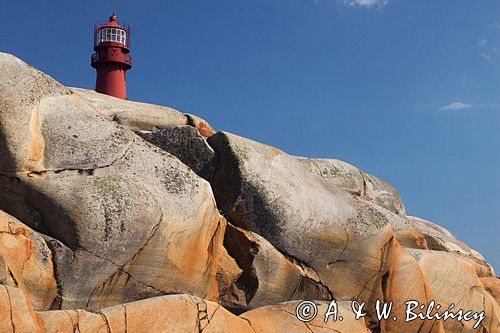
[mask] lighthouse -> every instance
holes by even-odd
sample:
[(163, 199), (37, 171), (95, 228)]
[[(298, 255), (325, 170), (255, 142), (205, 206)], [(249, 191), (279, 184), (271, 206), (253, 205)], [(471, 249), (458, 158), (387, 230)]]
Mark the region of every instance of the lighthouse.
[(130, 27), (127, 25), (120, 26), (117, 21), (115, 11), (107, 23), (96, 23), (94, 26), (94, 52), (91, 57), (91, 66), (96, 69), (97, 74), (95, 91), (122, 99), (126, 99), (126, 71), (132, 67), (132, 59), (129, 54), (130, 50)]

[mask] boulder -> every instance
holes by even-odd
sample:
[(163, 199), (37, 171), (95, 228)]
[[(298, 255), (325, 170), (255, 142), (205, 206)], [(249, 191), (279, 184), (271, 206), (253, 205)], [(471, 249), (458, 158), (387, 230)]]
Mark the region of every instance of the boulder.
[(20, 332), (22, 333), (26, 332), (39, 333), (44, 332), (38, 321), (29, 301), (26, 297), (21, 289), (0, 284), (0, 332)]
[(87, 103), (108, 120), (112, 120), (118, 123), (127, 129), (135, 131), (139, 130), (150, 131), (174, 127), (184, 125), (188, 123), (188, 118), (178, 111), (168, 107), (119, 99), (108, 95), (98, 93), (92, 90), (77, 88), (70, 89), (80, 98), (82, 102)]
[(38, 312), (37, 317), (43, 332), (71, 333), (75, 332), (84, 333), (110, 333), (107, 318), (101, 314), (97, 313), (88, 312), (84, 310), (55, 310), (53, 311)]
[(188, 125), (195, 127), (203, 137), (209, 137), (216, 133), (216, 132), (209, 123), (205, 120), (195, 115), (189, 114), (185, 114), (188, 120)]
[(300, 301), (288, 302), (259, 308), (245, 313), (238, 317), (234, 315), (216, 303), (188, 295), (167, 295), (115, 306), (102, 309), (94, 313), (81, 310), (63, 310), (38, 312), (37, 317), (44, 332), (72, 332), (77, 331), (82, 333), (99, 332), (199, 332), (211, 333), (230, 332), (247, 333), (314, 332), (360, 333), (369, 331), (364, 325), (364, 319), (355, 320), (349, 302), (338, 302), (338, 312), (342, 319), (334, 322), (332, 318), (325, 323), (322, 318), (327, 309), (329, 302), (316, 302), (318, 309), (318, 316), (308, 323), (301, 322), (295, 316), (295, 310)]
[(396, 214), (401, 215), (405, 215), (405, 208), (397, 191), (390, 185), (384, 181), (376, 177), (366, 173), (347, 163), (336, 159), (314, 158), (294, 157), (294, 159), (304, 166), (304, 171), (316, 174), (321, 177), (321, 181), (327, 186), (333, 188), (340, 188), (353, 194), (361, 196), (383, 207)]
[[(327, 287), (334, 298), (339, 300), (366, 299), (370, 298), (387, 268), (385, 264), (389, 243), (393, 237), (391, 222), (403, 218), (364, 195), (362, 176), (359, 172), (344, 163), (312, 160), (288, 155), (275, 148), (224, 132), (219, 132), (208, 139), (218, 158), (218, 166), (211, 184), (219, 207), (234, 225), (262, 236), (281, 252), (315, 271), (323, 285)], [(392, 202), (399, 202), (399, 199), (389, 197), (389, 192), (384, 193)], [(390, 207), (398, 205), (386, 203)]]
[(2, 285), (19, 288), (29, 297), (35, 310), (48, 310), (51, 306), (57, 292), (52, 261), (52, 255), (43, 238), (31, 229), (20, 222), (16, 219), (0, 210), (0, 281)]
[(455, 312), (462, 308), (465, 313), (467, 311), (480, 312), (484, 311), (485, 317), (478, 329), (472, 328), (477, 320), (463, 321), (459, 321), (451, 319), (442, 322), (446, 332), (477, 332), (482, 330), (485, 332), (498, 332), (500, 328), (500, 307), (497, 301), (486, 291), (482, 282), (478, 277), (475, 269), (471, 263), (463, 258), (454, 254), (440, 251), (410, 249), (408, 251), (418, 262), (423, 272), (425, 279), (435, 293), (435, 300), (437, 304), (441, 304), (441, 310), (437, 311), (441, 313), (449, 308), (453, 304), (451, 311)]
[(480, 278), (480, 280), (483, 284), (486, 291), (500, 304), (500, 278), (496, 277), (484, 277)]
[[(0, 114), (0, 141), (8, 149), (0, 167), (0, 207), (33, 228), (56, 240), (53, 253), (60, 290), (60, 308), (65, 309), (94, 309), (164, 294), (179, 293), (192, 293), (208, 299), (218, 299), (218, 286), (232, 283), (216, 280), (228, 274), (217, 274), (222, 268), (232, 264), (222, 244), (225, 224), (221, 219), (209, 184), (172, 155), (142, 140), (129, 130), (104, 116), (97, 101), (93, 104), (83, 99), (80, 93), (69, 91), (46, 75), (28, 66), (16, 58), (1, 54), (0, 68), (4, 74), (0, 79), (0, 103), (7, 106)], [(21, 121), (21, 126), (12, 124), (11, 114)], [(16, 85), (17, 94), (12, 90), (13, 82), (23, 82)]]
[(154, 145), (166, 151), (175, 156), (197, 174), (206, 179), (211, 179), (215, 171), (217, 164), (217, 160), (214, 151), (208, 144), (203, 136), (201, 136), (197, 129), (191, 126), (181, 126), (168, 129), (159, 130), (154, 132), (136, 132), (140, 137)]
[(247, 322), (233, 315), (215, 303), (187, 295), (169, 295), (156, 297), (130, 303), (122, 304), (100, 310), (95, 313), (79, 310), (66, 310), (39, 312), (38, 315), (44, 329), (48, 332), (73, 332), (77, 330), (82, 333), (104, 332), (190, 332), (195, 333), (202, 332), (253, 332)]
[(295, 333), (308, 332), (321, 333), (325, 332), (340, 333), (369, 333), (370, 331), (366, 328), (364, 319), (362, 318), (355, 320), (354, 315), (352, 311), (350, 302), (337, 302), (338, 308), (338, 318), (342, 317), (342, 320), (333, 321), (333, 317), (329, 317), (326, 323), (324, 321), (324, 314), (327, 313), (329, 302), (322, 302), (316, 301), (317, 309), (317, 316), (312, 320), (308, 322), (299, 321), (296, 316), (296, 309), (300, 301), (292, 301), (279, 304), (263, 307), (244, 313), (240, 317), (247, 320), (251, 325), (255, 332), (277, 333), (282, 332)]
[(310, 268), (304, 266), (293, 258), (287, 257), (281, 253), (264, 238), (256, 234), (228, 224), (224, 240), (224, 245), (228, 252), (236, 261), (242, 272), (233, 285), (222, 296), (222, 304), (227, 308), (236, 313), (271, 304), (276, 304), (292, 300), (304, 299), (325, 300), (333, 299), (327, 288), (322, 284), (318, 275)]
[[(292, 156), (269, 146), (225, 132), (216, 133), (205, 120), (164, 107), (122, 100), (83, 89), (67, 88), (13, 56), (0, 53), (0, 258), (0, 331), (27, 332), (268, 332), (431, 332), (475, 332), (472, 322), (432, 320), (405, 322), (406, 301), (413, 300), (423, 305), (436, 301), (443, 307), (432, 311), (435, 315), (454, 304), (455, 308), (486, 313), (480, 330), (488, 333), (499, 331), (498, 277), (481, 255), (455, 238), (451, 232), (423, 219), (407, 216), (402, 200), (393, 186), (346, 163), (335, 159), (317, 159)], [(308, 323), (297, 320), (295, 311), (301, 300), (314, 300), (320, 315)], [(325, 322), (322, 316), (333, 299), (338, 303), (343, 320)], [(376, 301), (392, 304), (392, 317), (382, 321), (376, 317)], [(365, 302), (366, 317), (356, 320), (350, 308), (354, 301)]]
[(371, 311), (368, 320), (369, 325), (374, 331), (378, 331), (386, 333), (415, 332), (444, 333), (442, 321), (429, 319), (424, 321), (418, 320), (406, 322), (406, 302), (410, 300), (416, 301), (420, 304), (429, 304), (432, 300), (436, 299), (436, 295), (434, 291), (427, 281), (418, 263), (399, 243), (394, 237), (389, 244), (386, 267), (388, 267), (387, 271), (380, 281), (380, 286), (381, 292), (374, 298), (384, 304), (392, 304), (392, 309), (390, 317), (386, 320), (379, 320), (376, 316), (376, 305), (367, 308)]
[(70, 90), (48, 76), (25, 63), (12, 55), (0, 52), (0, 95), (0, 157), (0, 174), (26, 169), (33, 159), (38, 159), (41, 153), (42, 141), (38, 131), (38, 110), (36, 106), (43, 98), (51, 96), (62, 96), (71, 94)]
[[(429, 221), (417, 217), (407, 216), (407, 218), (412, 224), (412, 226), (422, 232), (426, 240), (429, 249), (438, 251), (453, 252), (461, 253), (466, 256), (471, 256), (473, 254), (470, 248), (464, 243), (456, 239), (454, 235), (448, 230)], [(480, 259), (485, 259), (481, 258), (477, 258)]]
[[(396, 235), (399, 235), (398, 240), (406, 247), (418, 249), (427, 249), (453, 253), (459, 255), (470, 262), (474, 266), (479, 277), (496, 276), (493, 268), (488, 264), (480, 253), (472, 249), (464, 243), (456, 238), (450, 231), (429, 221), (416, 217), (406, 215), (405, 220), (409, 223), (402, 225), (395, 226)], [(411, 237), (415, 244), (409, 244)]]

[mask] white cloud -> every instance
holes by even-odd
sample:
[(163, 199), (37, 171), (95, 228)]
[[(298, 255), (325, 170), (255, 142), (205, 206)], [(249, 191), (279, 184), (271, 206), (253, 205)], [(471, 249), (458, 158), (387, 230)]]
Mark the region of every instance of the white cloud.
[(499, 109), (500, 107), (500, 103), (493, 102), (491, 103), (471, 103), (471, 104), (458, 101), (442, 107), (440, 107), (440, 110), (451, 111), (465, 109), (472, 108), (479, 109), (477, 108), (488, 109)]
[(347, 5), (360, 7), (364, 7), (368, 8), (376, 6), (378, 7), (382, 7), (388, 4), (389, 0), (341, 0)]
[(474, 106), (473, 104), (469, 104), (458, 101), (442, 107), (439, 109), (447, 111), (452, 110), (458, 110), (463, 109), (470, 108)]
[(480, 47), (482, 47), (486, 46), (487, 42), (487, 40), (483, 38), (479, 38), (477, 41), (477, 45)]

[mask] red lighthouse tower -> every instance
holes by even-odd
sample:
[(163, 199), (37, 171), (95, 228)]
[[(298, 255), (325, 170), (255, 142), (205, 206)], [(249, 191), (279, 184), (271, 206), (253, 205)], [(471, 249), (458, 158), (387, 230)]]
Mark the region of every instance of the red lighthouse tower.
[(117, 22), (116, 17), (116, 13), (113, 13), (108, 22), (95, 24), (94, 29), (94, 53), (91, 58), (91, 66), (97, 70), (96, 86), (95, 90), (100, 93), (109, 95), (126, 100), (126, 71), (132, 67), (132, 59), (128, 53), (130, 52), (130, 28), (128, 25), (120, 26)]

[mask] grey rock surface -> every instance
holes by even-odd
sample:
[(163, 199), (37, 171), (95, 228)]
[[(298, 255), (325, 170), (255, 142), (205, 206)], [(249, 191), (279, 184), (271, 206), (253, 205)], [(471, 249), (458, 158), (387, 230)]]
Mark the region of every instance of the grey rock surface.
[(321, 284), (320, 278), (311, 268), (304, 266), (299, 262), (282, 254), (264, 238), (256, 234), (229, 224), (225, 232), (224, 245), (228, 252), (236, 261), (242, 272), (238, 279), (222, 297), (222, 303), (225, 308), (240, 312), (271, 304), (276, 304), (292, 300), (308, 299), (321, 300), (331, 300), (332, 298), (327, 288)]
[(154, 145), (166, 151), (175, 156), (185, 164), (198, 175), (206, 179), (211, 179), (215, 171), (217, 164), (217, 160), (213, 151), (204, 138), (195, 127), (189, 126), (181, 126), (172, 128), (160, 130), (152, 132), (136, 132), (140, 137)]
[[(378, 321), (373, 314), (376, 299), (395, 303), (393, 314), (404, 319), (404, 301), (412, 299), (427, 305), (432, 299), (485, 311), (484, 332), (495, 332), (499, 326), (499, 280), (481, 255), (454, 237), (451, 232), (426, 220), (409, 216), (395, 188), (347, 163), (333, 159), (314, 159), (288, 155), (276, 148), (224, 132), (216, 132), (204, 119), (165, 107), (117, 99), (83, 89), (67, 88), (11, 55), (0, 53), (0, 299), (0, 330), (33, 331), (141, 331), (159, 311), (184, 307), (173, 316), (155, 322), (156, 327), (180, 327), (207, 332), (253, 332), (271, 327), (275, 331), (394, 332), (424, 332), (443, 333), (443, 326), (449, 331), (473, 332), (467, 325), (431, 321), (406, 323), (403, 319)], [(315, 323), (289, 322), (300, 299), (315, 299), (322, 308), (334, 297), (345, 310), (353, 300), (366, 301), (367, 316), (360, 321), (352, 319), (326, 325)], [(238, 314), (250, 310), (238, 317), (224, 309)]]
[(316, 271), (323, 284), (328, 287), (333, 297), (343, 300), (367, 297), (384, 273), (383, 267), (386, 263), (387, 247), (393, 236), (391, 223), (402, 218), (377, 203), (385, 198), (390, 202), (400, 202), (384, 191), (385, 197), (379, 197), (375, 200), (364, 195), (361, 173), (343, 162), (322, 160), (320, 166), (315, 161), (288, 155), (275, 148), (224, 132), (219, 132), (208, 139), (218, 158), (218, 168), (211, 183), (219, 207), (235, 225), (262, 236), (283, 253), (294, 258)]
[[(195, 293), (206, 298), (217, 297), (217, 274), (220, 259), (228, 256), (222, 245), (225, 225), (221, 225), (220, 218), (209, 184), (172, 155), (138, 138), (132, 131), (109, 119), (100, 110), (100, 96), (93, 105), (46, 76), (13, 57), (2, 55), (0, 59), (1, 70), (6, 74), (0, 78), (0, 102), (8, 106), (0, 115), (0, 139), (8, 149), (3, 151), (0, 175), (0, 208), (22, 220), (31, 227), (59, 241), (72, 252), (70, 265), (67, 258), (68, 250), (63, 251), (56, 274), (59, 278), (62, 308), (95, 308), (167, 293)], [(31, 126), (13, 126), (12, 113), (18, 119), (26, 120)], [(13, 93), (11, 80), (19, 76), (26, 77)], [(35, 96), (26, 103), (23, 96)]]
[(71, 91), (84, 101), (88, 103), (95, 108), (95, 110), (109, 120), (112, 120), (120, 124), (124, 128), (131, 130), (141, 130), (150, 131), (184, 125), (188, 123), (188, 118), (177, 110), (168, 107), (132, 101), (127, 101), (90, 90), (78, 88), (71, 88)]

